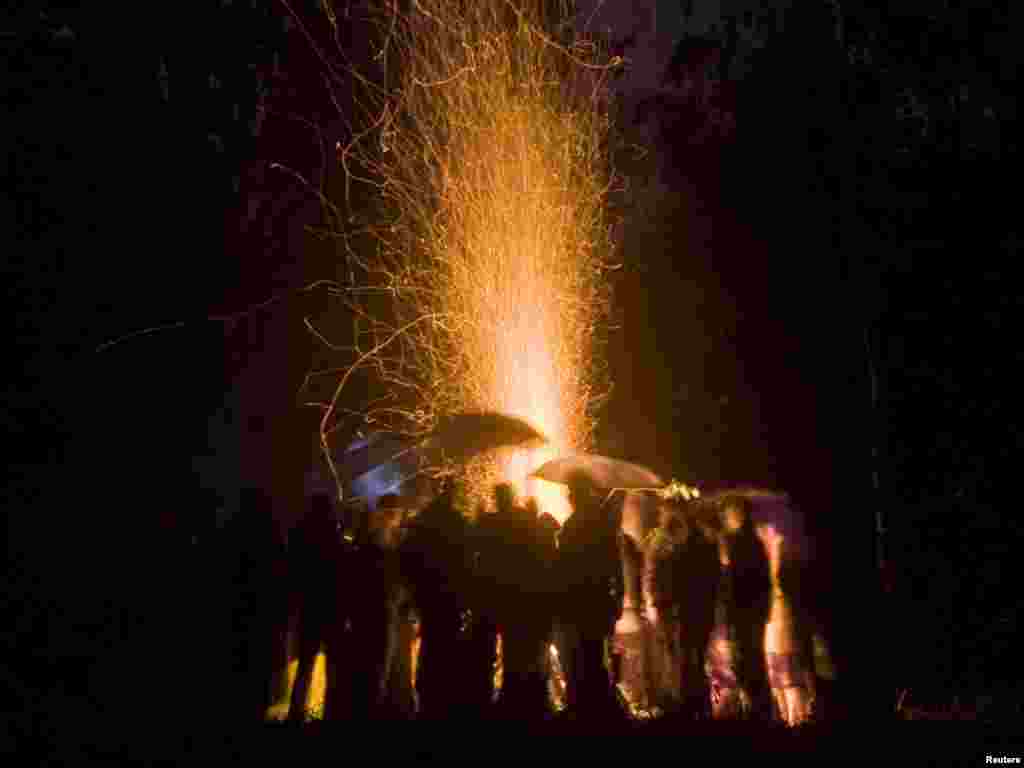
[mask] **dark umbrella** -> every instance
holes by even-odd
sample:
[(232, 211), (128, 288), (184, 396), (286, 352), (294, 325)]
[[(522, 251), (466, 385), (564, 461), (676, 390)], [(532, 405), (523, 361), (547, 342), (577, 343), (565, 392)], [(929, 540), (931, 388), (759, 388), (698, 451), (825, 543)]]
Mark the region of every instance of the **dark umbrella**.
[(535, 477), (559, 484), (567, 484), (574, 474), (581, 472), (587, 476), (596, 487), (606, 490), (624, 490), (655, 489), (664, 486), (663, 480), (651, 470), (643, 466), (624, 461), (593, 454), (579, 454), (551, 460), (532, 473)]
[(369, 497), (395, 492), (409, 481), (420, 477), (429, 470), (441, 466), (445, 461), (464, 462), (481, 453), (506, 446), (513, 446), (546, 441), (545, 437), (521, 419), (496, 412), (461, 413), (451, 417), (430, 435), (419, 439), (387, 433), (375, 433), (352, 444), (335, 460), (339, 473), (357, 495)]
[(482, 453), (504, 447), (546, 442), (546, 438), (524, 420), (496, 412), (480, 412), (459, 414), (449, 418), (422, 443), (422, 451), (431, 463), (439, 464), (446, 460), (458, 462), (464, 462)]

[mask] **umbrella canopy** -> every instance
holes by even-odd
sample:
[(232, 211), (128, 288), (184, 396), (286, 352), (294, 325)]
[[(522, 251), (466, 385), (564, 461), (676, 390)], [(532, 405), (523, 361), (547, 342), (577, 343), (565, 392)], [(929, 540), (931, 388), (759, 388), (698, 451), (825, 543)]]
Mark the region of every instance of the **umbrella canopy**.
[[(414, 493), (424, 461), (421, 451), (413, 439), (390, 433), (373, 433), (354, 442), (334, 457), (335, 467), (342, 481), (346, 498), (357, 497), (365, 501), (371, 509), (375, 509), (377, 498), (388, 493)], [(336, 492), (333, 478), (325, 465), (319, 466), (307, 476), (307, 492), (329, 486), (332, 497)]]
[(461, 413), (450, 418), (425, 440), (421, 447), (431, 463), (439, 463), (445, 459), (458, 462), (464, 462), (482, 453), (504, 447), (546, 442), (546, 438), (524, 420), (497, 412)]
[(420, 479), (423, 472), (446, 461), (464, 462), (481, 453), (506, 446), (514, 446), (546, 441), (543, 436), (523, 420), (495, 412), (457, 414), (450, 418), (426, 438), (417, 439), (390, 433), (374, 433), (351, 444), (334, 461), (344, 482), (355, 495), (375, 500), (381, 494), (394, 493)]
[(740, 485), (733, 487), (727, 487), (703, 493), (702, 497), (709, 501), (718, 502), (730, 497), (742, 497), (754, 504), (787, 504), (790, 500), (788, 494), (772, 489), (746, 485)]
[(411, 439), (387, 433), (374, 433), (351, 444), (335, 461), (345, 478), (351, 480), (362, 476), (378, 467), (402, 460), (415, 459), (414, 452), (415, 444)]
[(616, 489), (630, 490), (659, 488), (665, 485), (662, 479), (650, 469), (637, 464), (593, 454), (578, 454), (548, 461), (531, 475), (554, 483), (567, 484), (574, 474), (582, 472), (599, 488), (607, 490)]

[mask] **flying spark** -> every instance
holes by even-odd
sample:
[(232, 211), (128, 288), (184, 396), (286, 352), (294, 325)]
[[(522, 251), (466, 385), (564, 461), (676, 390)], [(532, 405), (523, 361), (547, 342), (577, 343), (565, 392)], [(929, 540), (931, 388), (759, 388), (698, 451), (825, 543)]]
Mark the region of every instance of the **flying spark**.
[[(607, 380), (601, 349), (610, 301), (608, 277), (613, 249), (607, 202), (613, 179), (608, 150), (611, 131), (603, 85), (613, 66), (597, 44), (555, 40), (542, 2), (418, 0), (406, 15), (392, 8), (382, 25), (393, 60), (400, 62), (399, 87), (386, 91), (372, 113), (371, 129), (337, 152), (351, 180), (373, 180), (378, 202), (374, 218), (346, 237), (348, 268), (359, 275), (348, 296), (356, 319), (354, 361), (344, 374), (321, 421), (321, 445), (342, 490), (328, 440), (339, 428), (339, 396), (353, 373), (364, 372), (389, 395), (360, 411), (361, 425), (415, 437), (425, 435), (447, 414), (490, 409), (523, 418), (552, 441), (541, 450), (503, 452), (475, 460), (463, 469), (473, 507), (499, 481), (510, 482), (562, 521), (569, 511), (562, 487), (526, 476), (548, 459), (590, 448)], [(354, 243), (369, 234), (375, 247), (368, 249)], [(359, 177), (356, 166), (370, 171)]]

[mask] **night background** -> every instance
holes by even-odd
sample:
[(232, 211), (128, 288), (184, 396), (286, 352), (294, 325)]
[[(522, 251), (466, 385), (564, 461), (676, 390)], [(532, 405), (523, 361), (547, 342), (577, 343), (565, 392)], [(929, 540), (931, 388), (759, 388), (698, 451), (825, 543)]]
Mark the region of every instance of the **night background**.
[[(637, 62), (618, 86), (624, 135), (653, 147), (645, 158), (622, 154), (630, 192), (619, 196), (623, 270), (614, 274), (617, 321), (607, 350), (615, 390), (602, 419), (598, 449), (692, 483), (754, 482), (788, 490), (807, 517), (842, 692), (854, 712), (891, 709), (900, 688), (935, 702), (991, 696), (1019, 702), (1021, 595), (1014, 560), (1023, 542), (1013, 472), (1021, 445), (1019, 390), (1021, 298), (1012, 267), (1020, 253), (1016, 187), (1020, 7), (1007, 2), (705, 2), (630, 3), (606, 12), (610, 39)], [(302, 321), (344, 327), (344, 311), (312, 282), (337, 276), (338, 251), (305, 231), (324, 224), (316, 197), (270, 163), (282, 163), (338, 195), (342, 178), (332, 149), (349, 131), (323, 88), (322, 64), (279, 2), (225, 2), (101, 14), (25, 2), (3, 23), (14, 243), (4, 262), (16, 357), (7, 377), (8, 616), (2, 675), (8, 704), (37, 736), (59, 718), (159, 718), (192, 706), (199, 679), (216, 661), (200, 647), (195, 544), (247, 484), (270, 490), (283, 526), (299, 518), (317, 447), (317, 412), (301, 406), (303, 376), (332, 360)], [(321, 45), (330, 43), (316, 2), (291, 4)], [(338, 13), (352, 61), (367, 67), (367, 40)], [(711, 89), (704, 103), (681, 85), (688, 78)], [(177, 323), (174, 327), (99, 347), (134, 331)], [(174, 692), (148, 701), (147, 684)]]

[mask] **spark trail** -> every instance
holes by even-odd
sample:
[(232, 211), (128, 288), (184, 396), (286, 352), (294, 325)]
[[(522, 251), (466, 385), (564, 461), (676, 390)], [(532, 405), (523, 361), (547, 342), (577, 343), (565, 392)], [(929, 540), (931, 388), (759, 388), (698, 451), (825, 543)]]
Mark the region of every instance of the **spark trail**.
[(615, 66), (595, 43), (554, 39), (551, 15), (538, 0), (516, 4), (494, 0), (416, 0), (405, 14), (390, 6), (380, 27), (389, 63), (397, 59), (401, 72), (390, 89), (378, 89), (370, 128), (338, 153), (349, 180), (373, 183), (377, 202), (373, 220), (345, 238), (347, 264), (354, 281), (348, 296), (356, 321), (354, 356), (325, 410), (320, 432), (326, 459), (331, 463), (330, 436), (344, 427), (338, 400), (353, 373), (367, 374), (387, 394), (358, 412), (359, 427), (422, 436), (449, 413), (491, 409), (524, 418), (552, 441), (541, 450), (486, 456), (463, 468), (471, 501), (481, 500), (496, 481), (511, 481), (521, 493), (536, 496), (542, 508), (562, 519), (569, 513), (560, 487), (525, 477), (548, 458), (591, 448), (598, 408), (608, 388), (601, 350), (611, 301), (608, 279), (613, 249), (607, 201), (614, 181), (608, 151), (612, 128), (604, 98), (606, 78)]

